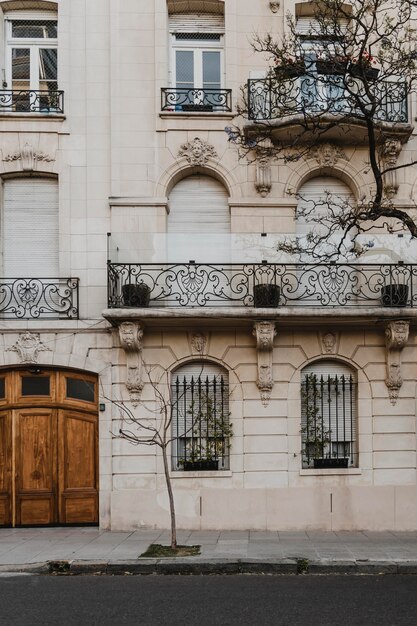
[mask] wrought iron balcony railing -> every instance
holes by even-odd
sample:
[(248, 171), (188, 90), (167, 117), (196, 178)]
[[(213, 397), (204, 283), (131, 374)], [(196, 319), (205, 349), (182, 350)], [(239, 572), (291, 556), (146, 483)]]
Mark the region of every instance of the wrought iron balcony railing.
[[(270, 121), (295, 116), (311, 116), (328, 113), (354, 117), (360, 120), (362, 116), (355, 103), (345, 89), (345, 77), (341, 75), (314, 75), (299, 76), (290, 80), (278, 81), (272, 77), (263, 79), (249, 79), (247, 84), (248, 96), (248, 118), (253, 121)], [(408, 113), (406, 88), (404, 84), (384, 81), (376, 83), (369, 88), (375, 90), (377, 104), (374, 119), (381, 122), (408, 124)], [(362, 95), (361, 100), (365, 102), (366, 95)]]
[(0, 278), (0, 319), (78, 319), (79, 315), (78, 304), (78, 292), (79, 278), (20, 278), (14, 279)]
[(0, 112), (39, 113), (49, 114), (53, 113), (64, 114), (64, 91), (48, 91), (26, 90), (0, 90)]
[(400, 264), (272, 264), (265, 262), (258, 264), (206, 264), (190, 262), (181, 264), (132, 264), (108, 263), (108, 307), (113, 308), (152, 306), (158, 307), (173, 306), (202, 307), (207, 306), (230, 306), (351, 307), (417, 307), (417, 265)]
[(230, 89), (201, 88), (162, 88), (161, 93), (161, 111), (191, 112), (230, 112), (232, 109), (232, 93)]

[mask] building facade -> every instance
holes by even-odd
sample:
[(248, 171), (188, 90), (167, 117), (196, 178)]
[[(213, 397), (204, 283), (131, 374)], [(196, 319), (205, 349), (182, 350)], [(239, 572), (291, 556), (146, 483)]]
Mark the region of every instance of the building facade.
[[(255, 32), (283, 33), (287, 10), (300, 19), (306, 14), (303, 3), (248, 0), (2, 0), (0, 6), (3, 82), (0, 94), (1, 242), (0, 319), (0, 525), (96, 524), (115, 530), (169, 526), (169, 510), (160, 448), (134, 445), (119, 437), (121, 403), (147, 425), (158, 425), (156, 387), (163, 392), (172, 411), (170, 460), (179, 527), (197, 529), (417, 530), (416, 370), (417, 366), (416, 311), (417, 249), (406, 233), (375, 235), (372, 247), (355, 264), (297, 263), (277, 251), (282, 235), (303, 235), (303, 225), (293, 220), (300, 198), (319, 198), (324, 188), (359, 202), (371, 196), (373, 180), (366, 164), (368, 150), (360, 134), (351, 133), (348, 141), (325, 136), (305, 158), (292, 164), (272, 160), (262, 145), (255, 159), (241, 160), (225, 129), (233, 124), (242, 84), (263, 84), (268, 59), (252, 51), (249, 35)], [(417, 111), (412, 98), (386, 121), (391, 127), (385, 158), (407, 159), (416, 148), (412, 123)], [(415, 165), (395, 175), (395, 204), (413, 213), (417, 197)], [(251, 102), (265, 112), (265, 95)], [(259, 112), (247, 124), (257, 124)]]

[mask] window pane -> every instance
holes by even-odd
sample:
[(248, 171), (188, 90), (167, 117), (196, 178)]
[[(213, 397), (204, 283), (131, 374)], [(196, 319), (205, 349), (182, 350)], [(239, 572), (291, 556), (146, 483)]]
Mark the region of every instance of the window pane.
[(203, 54), (203, 86), (209, 88), (220, 88), (221, 79), (220, 60), (220, 52), (213, 51), (207, 52), (206, 50)]
[(15, 81), (21, 81), (19, 80), (29, 81), (30, 77), (30, 48), (13, 48), (12, 53), (12, 80)]
[(19, 21), (12, 20), (12, 37), (17, 38), (31, 38), (44, 39), (57, 38), (57, 21), (49, 20), (42, 21), (34, 20), (17, 20)]
[[(48, 80), (57, 81), (57, 49), (39, 49), (39, 77), (40, 81), (44, 80)], [(53, 88), (57, 88), (55, 84)]]
[(0, 398), (5, 398), (5, 378), (0, 378)]
[(66, 378), (67, 390), (66, 394), (68, 398), (71, 398), (89, 402), (94, 402), (95, 398), (95, 385), (93, 382), (80, 379), (76, 378)]
[(193, 51), (176, 51), (176, 82), (178, 87), (193, 87), (194, 83), (194, 55)]
[(44, 376), (22, 376), (22, 396), (50, 396), (50, 377)]

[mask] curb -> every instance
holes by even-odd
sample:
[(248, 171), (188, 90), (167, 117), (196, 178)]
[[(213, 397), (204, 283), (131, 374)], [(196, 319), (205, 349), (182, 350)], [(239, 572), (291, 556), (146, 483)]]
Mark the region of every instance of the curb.
[(18, 565), (0, 565), (0, 573), (11, 574), (55, 575), (64, 576), (91, 575), (223, 575), (240, 574), (277, 575), (388, 575), (400, 574), (417, 575), (417, 561), (332, 561), (328, 560), (310, 561), (306, 559), (270, 559), (266, 561), (259, 559), (251, 559), (233, 560), (229, 559), (205, 560), (191, 560), (187, 558), (167, 558), (163, 559), (145, 559), (126, 561), (49, 561), (41, 563)]

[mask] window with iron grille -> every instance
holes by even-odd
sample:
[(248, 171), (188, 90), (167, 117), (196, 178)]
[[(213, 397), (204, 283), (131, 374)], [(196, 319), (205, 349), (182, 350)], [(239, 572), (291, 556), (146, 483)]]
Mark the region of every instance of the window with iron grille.
[(169, 18), (169, 26), (171, 45), (170, 76), (169, 87), (164, 90), (165, 100), (162, 107), (177, 111), (190, 112), (205, 112), (230, 110), (230, 96), (224, 86), (224, 15), (218, 14), (170, 13)]
[(194, 471), (220, 470), (229, 469), (229, 451), (232, 432), (229, 416), (229, 388), (227, 371), (215, 365), (196, 363), (192, 363), (182, 367), (172, 375), (172, 432), (173, 436), (172, 463), (174, 470)]
[(301, 382), (301, 405), (302, 409), (301, 422), (302, 460), (303, 468), (345, 468), (357, 465), (358, 456), (357, 443), (357, 387), (355, 373), (348, 367), (340, 363), (331, 361), (323, 361), (311, 365), (303, 370)]
[(58, 67), (57, 30), (58, 22), (54, 14), (12, 12), (6, 15), (5, 22), (6, 55), (5, 78), (3, 87), (13, 93), (9, 106), (11, 110), (20, 111), (50, 112), (59, 108), (57, 91), (58, 87)]

